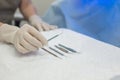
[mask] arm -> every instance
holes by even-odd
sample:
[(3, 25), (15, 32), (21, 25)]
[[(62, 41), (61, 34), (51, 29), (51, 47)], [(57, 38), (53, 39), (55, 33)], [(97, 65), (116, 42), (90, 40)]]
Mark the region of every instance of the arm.
[(30, 19), (28, 18), (32, 16), (32, 15), (36, 15), (36, 11), (34, 7), (31, 2), (31, 0), (21, 0), (20, 6), (19, 7), (21, 12), (26, 19)]
[(1, 26), (1, 25), (4, 23), (0, 22), (0, 28)]
[[(36, 12), (33, 6), (34, 5), (32, 5), (30, 0), (21, 0), (20, 7), (19, 5), (20, 10), (26, 19), (27, 19), (31, 16), (36, 14)], [(1, 22), (0, 23), (0, 28), (2, 24), (5, 24)]]
[(56, 26), (53, 26), (48, 24), (41, 20), (41, 19), (38, 15), (37, 17), (36, 11), (33, 5), (32, 4), (31, 0), (21, 0), (20, 7), (19, 5), (20, 10), (25, 18), (29, 21), (29, 23), (39, 31), (44, 31), (51, 30), (56, 28)]

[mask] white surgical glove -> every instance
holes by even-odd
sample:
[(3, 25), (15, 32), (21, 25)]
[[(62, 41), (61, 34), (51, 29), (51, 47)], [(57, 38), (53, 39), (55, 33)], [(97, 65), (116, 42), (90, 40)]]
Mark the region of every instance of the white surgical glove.
[(18, 51), (24, 54), (29, 52), (37, 50), (38, 48), (42, 48), (43, 46), (47, 44), (47, 40), (34, 28), (27, 24), (23, 25), (21, 28), (15, 27), (17, 26), (13, 26), (6, 24), (4, 24), (0, 26), (0, 41), (14, 44), (14, 45)]
[(35, 15), (32, 16), (28, 19), (29, 23), (33, 26), (39, 31), (45, 31), (52, 30), (57, 28), (57, 26), (50, 25), (41, 20), (39, 16)]

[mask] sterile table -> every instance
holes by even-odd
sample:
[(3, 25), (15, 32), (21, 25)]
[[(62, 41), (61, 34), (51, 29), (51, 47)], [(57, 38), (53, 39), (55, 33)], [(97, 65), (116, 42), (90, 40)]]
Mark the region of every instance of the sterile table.
[(115, 77), (120, 76), (120, 48), (119, 48), (91, 38), (86, 36), (67, 29), (59, 29), (51, 31), (47, 32), (43, 32), (42, 34), (48, 39), (56, 34), (63, 32), (62, 33), (62, 34), (49, 42), (49, 46), (55, 47), (53, 46), (56, 45), (60, 43), (70, 47), (76, 50), (81, 53), (75, 53), (69, 54), (63, 53), (67, 56), (61, 56), (56, 53), (54, 53), (62, 58), (62, 59), (57, 58), (46, 52), (40, 49), (38, 51), (29, 53), (30, 54), (23, 55), (17, 52), (13, 46), (11, 45), (6, 44), (2, 43), (0, 45), (0, 80), (114, 80)]

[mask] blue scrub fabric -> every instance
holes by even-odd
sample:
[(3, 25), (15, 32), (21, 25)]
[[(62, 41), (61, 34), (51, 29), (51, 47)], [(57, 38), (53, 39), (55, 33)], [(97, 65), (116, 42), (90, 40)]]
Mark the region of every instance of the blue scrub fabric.
[(44, 16), (43, 15), (43, 20), (49, 23), (49, 24), (56, 25), (60, 27), (68, 28), (80, 33), (84, 34), (99, 40), (109, 43), (118, 47), (120, 47), (120, 0), (86, 0), (56, 0), (50, 7)]

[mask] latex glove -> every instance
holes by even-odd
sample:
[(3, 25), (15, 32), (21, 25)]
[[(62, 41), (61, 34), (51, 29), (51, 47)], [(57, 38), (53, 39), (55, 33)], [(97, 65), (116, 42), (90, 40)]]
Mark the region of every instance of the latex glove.
[(29, 20), (30, 24), (35, 27), (38, 31), (45, 31), (52, 30), (57, 28), (57, 26), (50, 25), (41, 20), (39, 16), (35, 15), (34, 15), (30, 17)]
[(21, 28), (15, 27), (17, 26), (12, 26), (7, 24), (3, 24), (0, 28), (0, 41), (1, 41), (14, 44), (14, 45), (18, 51), (24, 54), (29, 52), (37, 50), (38, 48), (42, 48), (43, 46), (47, 44), (47, 40), (34, 28), (27, 24), (23, 25)]

